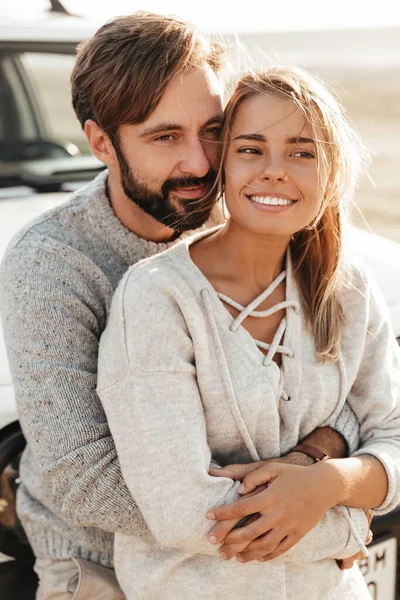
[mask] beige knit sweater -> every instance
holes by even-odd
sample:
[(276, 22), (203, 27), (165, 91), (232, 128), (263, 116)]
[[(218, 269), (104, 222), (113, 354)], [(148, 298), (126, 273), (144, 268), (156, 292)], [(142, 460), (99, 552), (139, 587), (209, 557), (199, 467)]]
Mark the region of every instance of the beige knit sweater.
[(282, 368), (266, 358), (245, 329), (229, 315), (212, 286), (190, 259), (187, 241), (132, 268), (122, 281), (113, 300), (109, 322), (100, 344), (98, 389), (116, 445), (124, 478), (154, 537), (149, 540), (116, 534), (115, 563), (117, 574), (128, 600), (218, 600), (222, 599), (281, 600), (360, 600), (369, 597), (359, 571), (341, 572), (334, 559), (350, 556), (360, 548), (368, 530), (363, 510), (338, 507), (329, 511), (318, 525), (285, 555), (271, 562), (242, 564), (223, 561), (205, 537), (213, 525), (204, 517), (209, 508), (236, 500), (238, 483), (226, 478), (213, 478), (207, 474), (212, 459), (222, 465), (268, 458), (285, 453), (318, 426), (332, 424), (347, 399), (359, 419), (363, 450), (381, 459), (389, 477), (389, 493), (379, 511), (391, 510), (399, 500), (400, 464), (400, 355), (388, 323), (386, 308), (372, 281), (353, 266), (351, 283), (342, 296), (348, 323), (339, 363), (316, 364), (314, 342), (305, 327), (298, 294), (288, 258), (286, 281), (286, 329), (282, 343)]

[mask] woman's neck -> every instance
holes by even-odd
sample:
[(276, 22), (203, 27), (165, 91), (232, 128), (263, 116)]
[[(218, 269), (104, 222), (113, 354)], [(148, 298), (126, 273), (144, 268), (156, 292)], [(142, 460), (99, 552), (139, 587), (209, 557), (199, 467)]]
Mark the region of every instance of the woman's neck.
[(272, 282), (283, 269), (286, 251), (291, 238), (280, 236), (267, 236), (256, 234), (241, 227), (230, 219), (225, 226), (209, 239), (209, 251), (217, 253), (219, 264), (228, 277), (233, 276), (247, 287), (257, 288), (262, 292)]

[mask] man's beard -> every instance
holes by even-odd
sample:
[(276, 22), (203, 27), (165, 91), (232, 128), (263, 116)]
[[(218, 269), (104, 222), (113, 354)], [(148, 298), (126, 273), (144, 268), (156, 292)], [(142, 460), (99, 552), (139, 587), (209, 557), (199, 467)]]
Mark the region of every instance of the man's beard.
[[(119, 144), (114, 142), (114, 147), (119, 164), (121, 181), (125, 195), (145, 212), (163, 225), (172, 229), (178, 234), (202, 226), (209, 218), (217, 196), (217, 189), (213, 187), (217, 176), (216, 171), (212, 169), (202, 178), (194, 177), (171, 178), (166, 180), (162, 185), (160, 193), (153, 192), (143, 183), (137, 180), (131, 171), (127, 160)], [(170, 193), (176, 190), (200, 186), (205, 185), (209, 191), (203, 197), (196, 199), (182, 199)]]

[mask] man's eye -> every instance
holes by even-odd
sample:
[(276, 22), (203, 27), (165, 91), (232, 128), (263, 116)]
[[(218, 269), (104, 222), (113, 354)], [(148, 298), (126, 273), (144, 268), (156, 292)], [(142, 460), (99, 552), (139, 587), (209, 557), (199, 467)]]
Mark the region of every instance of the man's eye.
[(155, 137), (155, 141), (167, 142), (173, 140), (174, 138), (175, 137), (171, 134), (165, 134), (163, 135), (156, 138)]
[(200, 137), (206, 138), (210, 138), (211, 137), (217, 139), (220, 137), (221, 133), (221, 127), (209, 127), (211, 128), (207, 128)]

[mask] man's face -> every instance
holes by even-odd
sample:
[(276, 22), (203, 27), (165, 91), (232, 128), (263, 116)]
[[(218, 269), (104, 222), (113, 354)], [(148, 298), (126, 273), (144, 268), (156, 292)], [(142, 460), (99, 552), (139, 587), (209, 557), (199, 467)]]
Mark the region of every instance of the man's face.
[(222, 119), (222, 105), (219, 81), (209, 67), (193, 69), (172, 79), (158, 105), (145, 122), (133, 125), (127, 124), (120, 126), (118, 139), (113, 143), (119, 165), (121, 184), (126, 196), (148, 214), (163, 224), (179, 232), (198, 227), (208, 219), (212, 205), (209, 193), (215, 181), (219, 158), (219, 138)]

